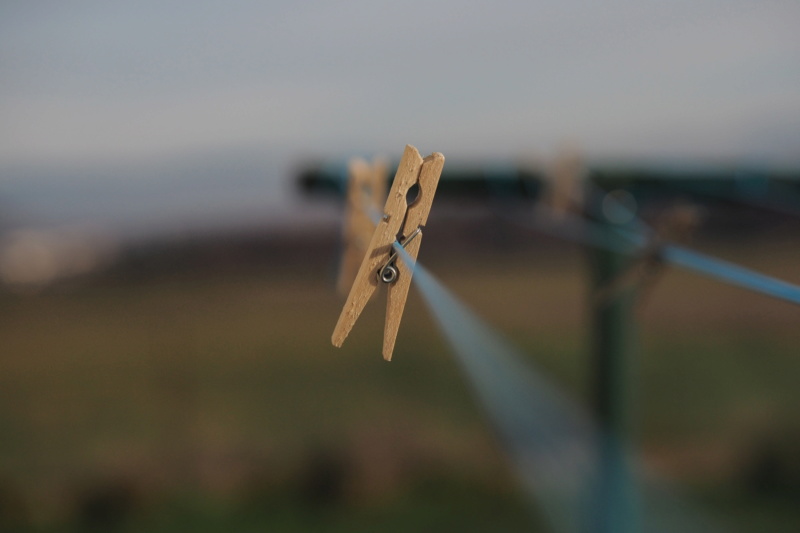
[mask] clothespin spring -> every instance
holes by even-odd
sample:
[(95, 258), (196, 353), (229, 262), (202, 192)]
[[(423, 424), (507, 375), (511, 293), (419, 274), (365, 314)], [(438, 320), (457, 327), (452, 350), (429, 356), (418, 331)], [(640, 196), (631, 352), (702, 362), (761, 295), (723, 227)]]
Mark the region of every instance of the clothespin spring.
[[(398, 253), (395, 249), (387, 261), (377, 272), (377, 277), (379, 281), (388, 284), (395, 282), (399, 274), (395, 264)], [(421, 234), (422, 226), (418, 226), (406, 239), (399, 243), (401, 247), (405, 248), (410, 242), (420, 234)]]

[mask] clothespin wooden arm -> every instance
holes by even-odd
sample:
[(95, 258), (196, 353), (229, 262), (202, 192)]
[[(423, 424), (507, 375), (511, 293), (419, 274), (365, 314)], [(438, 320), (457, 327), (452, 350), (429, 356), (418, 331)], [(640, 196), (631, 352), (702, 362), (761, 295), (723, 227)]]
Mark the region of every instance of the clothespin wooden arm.
[[(444, 156), (440, 153), (434, 153), (424, 159), (418, 180), (419, 192), (416, 199), (408, 207), (405, 221), (402, 231), (402, 239), (408, 239), (415, 230), (423, 228), (427, 220), (444, 162)], [(388, 286), (386, 317), (384, 332), (383, 356), (387, 361), (391, 359), (403, 312), (410, 287), (413, 271), (413, 265), (408, 265), (404, 260), (398, 260), (395, 266), (398, 272), (397, 280)], [(407, 254), (415, 261), (418, 256), (423, 236), (421, 231), (405, 247)]]

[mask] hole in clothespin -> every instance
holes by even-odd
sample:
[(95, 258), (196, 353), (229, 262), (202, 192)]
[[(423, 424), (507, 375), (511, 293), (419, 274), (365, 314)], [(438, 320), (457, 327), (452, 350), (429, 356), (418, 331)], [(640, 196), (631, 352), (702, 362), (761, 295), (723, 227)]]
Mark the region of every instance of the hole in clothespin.
[(413, 184), (408, 190), (406, 194), (406, 201), (407, 205), (410, 205), (416, 201), (419, 196), (420, 192), (420, 187), (418, 183)]

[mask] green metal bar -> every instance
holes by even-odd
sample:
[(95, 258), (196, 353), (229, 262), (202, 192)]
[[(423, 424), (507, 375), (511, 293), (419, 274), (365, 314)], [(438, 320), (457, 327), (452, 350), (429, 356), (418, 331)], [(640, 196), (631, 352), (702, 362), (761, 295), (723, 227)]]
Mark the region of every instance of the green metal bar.
[(594, 413), (600, 427), (597, 460), (597, 472), (591, 492), (587, 531), (594, 533), (633, 533), (640, 530), (636, 488), (628, 448), (632, 432), (632, 373), (635, 348), (635, 319), (634, 315), (635, 289), (628, 287), (615, 287), (615, 281), (620, 279), (630, 263), (630, 257), (607, 249), (590, 249), (591, 317), (592, 400)]

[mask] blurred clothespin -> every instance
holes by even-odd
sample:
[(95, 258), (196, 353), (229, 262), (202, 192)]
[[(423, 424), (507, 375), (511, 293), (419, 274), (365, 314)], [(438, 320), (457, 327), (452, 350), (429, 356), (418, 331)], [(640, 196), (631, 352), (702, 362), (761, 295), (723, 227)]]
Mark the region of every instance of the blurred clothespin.
[(548, 187), (545, 192), (545, 203), (549, 206), (556, 217), (562, 217), (571, 212), (578, 213), (583, 211), (584, 200), (583, 196), (584, 188), (584, 180), (586, 172), (584, 163), (579, 151), (575, 146), (568, 145), (560, 149), (548, 174)]
[(382, 158), (376, 158), (371, 165), (361, 158), (353, 158), (348, 165), (348, 181), (343, 232), (343, 249), (337, 282), (338, 293), (345, 295), (352, 285), (376, 225), (372, 213), (380, 213), (380, 208), (386, 197), (388, 162)]
[[(417, 259), (422, 238), (422, 230), (427, 220), (444, 163), (444, 156), (440, 153), (435, 153), (423, 159), (415, 147), (407, 145), (399, 165), (380, 220), (374, 231), (332, 336), (334, 346), (341, 347), (370, 298), (379, 285), (387, 285), (387, 305), (384, 331), (383, 358), (390, 361), (410, 285), (414, 265), (408, 265), (399, 259), (393, 247), (397, 241), (413, 260)], [(416, 187), (416, 197), (409, 203), (408, 195)]]

